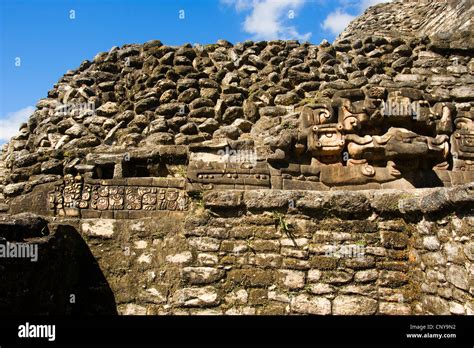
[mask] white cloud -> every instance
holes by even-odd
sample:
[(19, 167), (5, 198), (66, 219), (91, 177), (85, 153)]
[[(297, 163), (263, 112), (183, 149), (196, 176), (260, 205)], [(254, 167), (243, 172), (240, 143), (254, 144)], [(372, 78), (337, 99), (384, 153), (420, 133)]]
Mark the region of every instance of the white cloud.
[(323, 22), (321, 26), (325, 30), (329, 30), (332, 34), (336, 35), (340, 34), (355, 17), (346, 12), (343, 12), (340, 8), (335, 11), (330, 13)]
[[(322, 28), (331, 32), (332, 34), (337, 35), (341, 33), (345, 29), (349, 23), (368, 8), (377, 4), (391, 2), (391, 0), (339, 0), (339, 4), (341, 7), (330, 13), (322, 23)], [(347, 12), (346, 8), (351, 8), (358, 15), (352, 15), (348, 12)]]
[(240, 12), (246, 10), (251, 9), (253, 4), (257, 1), (254, 0), (221, 0), (221, 3), (225, 4), (223, 5), (234, 6), (237, 12)]
[(297, 11), (304, 5), (306, 0), (222, 0), (222, 3), (235, 6), (236, 11), (250, 10), (251, 11), (246, 17), (243, 24), (243, 30), (250, 34), (254, 40), (265, 40), (284, 39), (282, 40), (297, 39), (303, 41), (307, 41), (311, 36), (311, 32), (302, 34), (298, 32), (295, 26), (291, 25), (290, 11), (293, 11), (295, 18)]
[(23, 123), (27, 121), (29, 117), (35, 110), (34, 106), (29, 106), (14, 112), (7, 113), (5, 117), (0, 117), (0, 143), (4, 142), (9, 141), (11, 137), (17, 134), (19, 130), (19, 126)]

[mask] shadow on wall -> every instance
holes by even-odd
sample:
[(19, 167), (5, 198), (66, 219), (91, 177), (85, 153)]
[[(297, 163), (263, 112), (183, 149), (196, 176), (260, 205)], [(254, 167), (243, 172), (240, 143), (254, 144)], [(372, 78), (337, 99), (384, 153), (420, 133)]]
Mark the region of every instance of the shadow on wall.
[[(25, 232), (24, 226), (19, 226), (17, 221), (13, 220), (13, 224), (1, 219), (0, 224), (0, 278), (0, 315), (117, 315), (114, 295), (97, 262), (81, 236), (73, 226), (65, 225), (51, 225), (49, 228), (44, 220), (43, 236), (34, 236), (30, 233), (20, 235), (11, 233), (15, 228)], [(20, 251), (23, 247), (23, 258), (11, 257), (13, 250)], [(34, 262), (35, 248), (37, 248), (37, 260)], [(9, 254), (5, 255), (7, 248)]]

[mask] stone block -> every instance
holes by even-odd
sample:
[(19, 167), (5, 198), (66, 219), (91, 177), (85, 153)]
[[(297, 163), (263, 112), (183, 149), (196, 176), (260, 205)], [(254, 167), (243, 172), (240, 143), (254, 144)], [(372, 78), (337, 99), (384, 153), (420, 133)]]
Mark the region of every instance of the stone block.
[(376, 313), (378, 309), (378, 302), (371, 298), (360, 296), (341, 295), (336, 297), (333, 301), (333, 308), (332, 313), (336, 315), (372, 315)]
[(331, 314), (331, 302), (327, 298), (307, 295), (302, 294), (297, 296), (291, 300), (291, 310), (296, 313), (308, 314), (321, 315), (326, 315)]

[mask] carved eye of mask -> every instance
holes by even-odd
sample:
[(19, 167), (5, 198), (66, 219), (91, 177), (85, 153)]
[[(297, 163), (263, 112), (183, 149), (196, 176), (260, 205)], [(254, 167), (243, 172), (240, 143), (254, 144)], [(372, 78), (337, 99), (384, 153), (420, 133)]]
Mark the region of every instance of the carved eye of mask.
[(371, 176), (375, 175), (375, 170), (372, 166), (368, 165), (364, 165), (362, 169), (362, 173), (367, 176)]
[(329, 111), (325, 109), (316, 109), (313, 111), (314, 123), (317, 124), (322, 124), (326, 123), (327, 120), (330, 119), (331, 115)]
[(358, 121), (356, 117), (349, 116), (351, 117), (347, 117), (344, 121), (344, 128), (347, 129), (352, 129), (357, 127), (358, 125)]
[(320, 119), (326, 118), (327, 119), (331, 118), (330, 117), (330, 113), (326, 110), (322, 110), (324, 111), (320, 111), (319, 114)]

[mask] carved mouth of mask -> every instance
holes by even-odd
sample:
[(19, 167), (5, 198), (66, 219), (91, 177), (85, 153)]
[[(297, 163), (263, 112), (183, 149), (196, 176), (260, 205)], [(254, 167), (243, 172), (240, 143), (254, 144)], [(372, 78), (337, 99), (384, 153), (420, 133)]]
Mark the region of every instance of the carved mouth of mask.
[(336, 127), (329, 127), (325, 128), (314, 126), (312, 129), (313, 133), (309, 140), (308, 147), (311, 152), (316, 155), (326, 156), (330, 156), (339, 154), (342, 150), (345, 144), (345, 140), (344, 140), (342, 135)]

